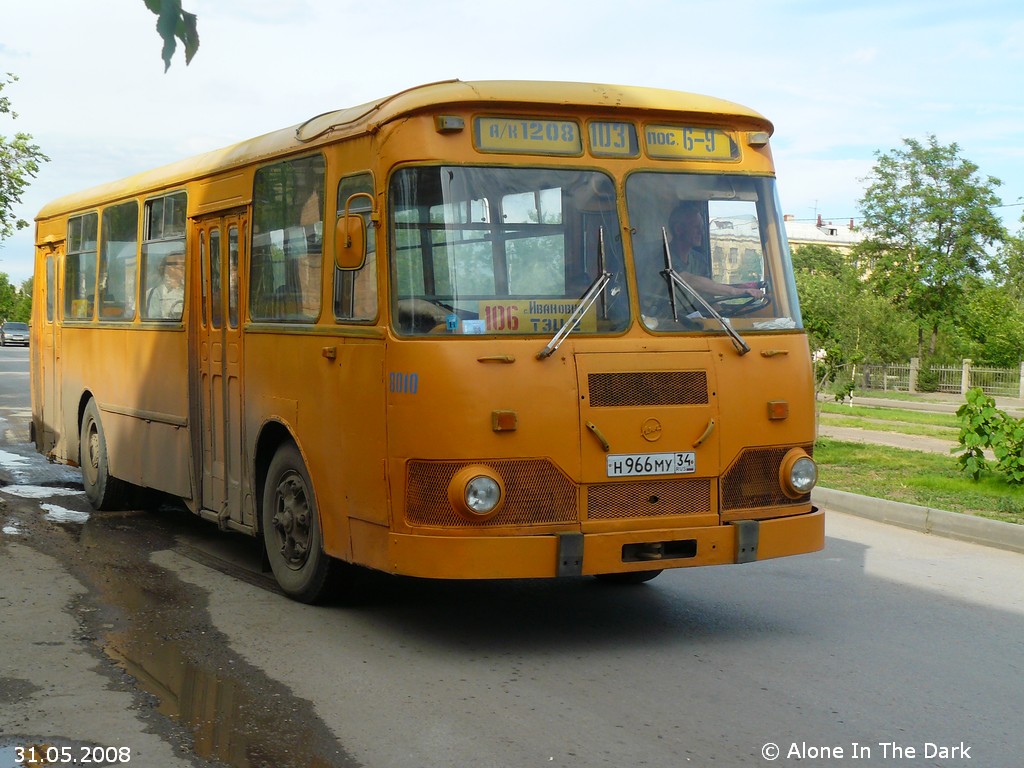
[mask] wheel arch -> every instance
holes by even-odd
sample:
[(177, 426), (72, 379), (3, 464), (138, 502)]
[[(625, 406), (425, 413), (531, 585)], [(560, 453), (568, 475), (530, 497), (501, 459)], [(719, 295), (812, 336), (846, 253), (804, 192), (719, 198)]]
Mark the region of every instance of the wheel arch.
[[(82, 462), (82, 449), (80, 437), (83, 424), (85, 411), (90, 401), (95, 399), (91, 390), (85, 389), (81, 394), (79, 399), (74, 433), (75, 449), (69, 453), (75, 457), (79, 467)], [(99, 410), (99, 403), (97, 400), (97, 407)]]

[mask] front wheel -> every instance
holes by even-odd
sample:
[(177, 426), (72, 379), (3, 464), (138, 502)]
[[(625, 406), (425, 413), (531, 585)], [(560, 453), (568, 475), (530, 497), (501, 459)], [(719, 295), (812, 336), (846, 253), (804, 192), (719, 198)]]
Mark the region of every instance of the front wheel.
[(334, 565), (333, 561), (323, 550), (323, 543), (317, 506), (310, 479), (299, 450), (294, 444), (288, 443), (279, 448), (270, 463), (263, 492), (262, 525), (265, 548), (271, 568), (280, 587), (291, 598), (304, 603), (316, 603), (324, 597)]
[(84, 490), (91, 505), (97, 510), (110, 510), (120, 508), (125, 502), (129, 484), (109, 474), (109, 459), (104, 431), (101, 423), (99, 409), (94, 399), (90, 399), (83, 414), (80, 435), (80, 464), (82, 471)]

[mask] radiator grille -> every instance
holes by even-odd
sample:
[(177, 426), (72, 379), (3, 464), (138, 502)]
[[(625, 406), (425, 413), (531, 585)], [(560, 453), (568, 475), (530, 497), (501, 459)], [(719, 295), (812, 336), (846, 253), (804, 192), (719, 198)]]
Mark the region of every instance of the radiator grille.
[(666, 405), (699, 405), (708, 403), (707, 372), (701, 371), (662, 371), (603, 373), (592, 373), (588, 375), (588, 387), (591, 407), (645, 406)]
[[(807, 503), (810, 498), (810, 493), (795, 499), (785, 496), (780, 486), (779, 475), (780, 464), (791, 447), (749, 449), (743, 452), (739, 458), (721, 478), (722, 511), (800, 504)], [(801, 446), (810, 456), (813, 449), (811, 445)]]
[[(578, 519), (575, 485), (548, 461), (539, 459), (526, 460), (445, 462), (410, 461), (408, 468), (406, 518), (409, 523), (415, 525), (482, 528), (574, 522)], [(505, 486), (506, 502), (501, 511), (492, 518), (482, 521), (472, 521), (459, 514), (452, 508), (447, 496), (450, 480), (460, 469), (473, 464), (488, 466), (501, 476)]]
[(639, 517), (651, 517), (671, 515), (706, 513), (711, 512), (711, 481), (707, 478), (695, 478), (686, 480), (648, 481), (593, 485), (587, 487), (587, 517), (591, 520), (604, 520)]

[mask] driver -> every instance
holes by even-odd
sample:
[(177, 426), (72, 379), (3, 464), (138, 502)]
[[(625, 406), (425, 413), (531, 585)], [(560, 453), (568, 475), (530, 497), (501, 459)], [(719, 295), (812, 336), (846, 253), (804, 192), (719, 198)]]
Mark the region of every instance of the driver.
[[(763, 298), (764, 292), (758, 288), (742, 287), (719, 283), (712, 279), (709, 255), (703, 250), (705, 229), (701, 203), (692, 200), (680, 202), (669, 215), (667, 231), (673, 269), (690, 285), (710, 300), (748, 296), (758, 299)], [(667, 310), (665, 278), (660, 272), (664, 267), (664, 248), (657, 248), (648, 257), (647, 261), (638, 265), (638, 280), (640, 284), (641, 304), (646, 317), (667, 317)]]

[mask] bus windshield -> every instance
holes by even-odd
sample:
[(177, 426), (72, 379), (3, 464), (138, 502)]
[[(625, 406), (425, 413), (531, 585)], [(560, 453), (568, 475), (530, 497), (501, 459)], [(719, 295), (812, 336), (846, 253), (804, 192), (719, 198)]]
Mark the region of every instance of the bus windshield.
[(794, 329), (802, 327), (790, 261), (782, 229), (773, 178), (671, 173), (637, 173), (630, 176), (626, 186), (641, 317), (648, 330), (663, 332), (698, 331), (722, 331), (722, 316), (732, 326), (746, 331)]
[(392, 298), (396, 329), (403, 334), (447, 333), (460, 334), (503, 333), (549, 335), (562, 329), (591, 287), (606, 273), (611, 276), (581, 317), (575, 333), (606, 333), (624, 330), (628, 321), (621, 237), (613, 184), (607, 175), (587, 171), (532, 168), (431, 166), (401, 169), (391, 181), (391, 209), (393, 290)]

